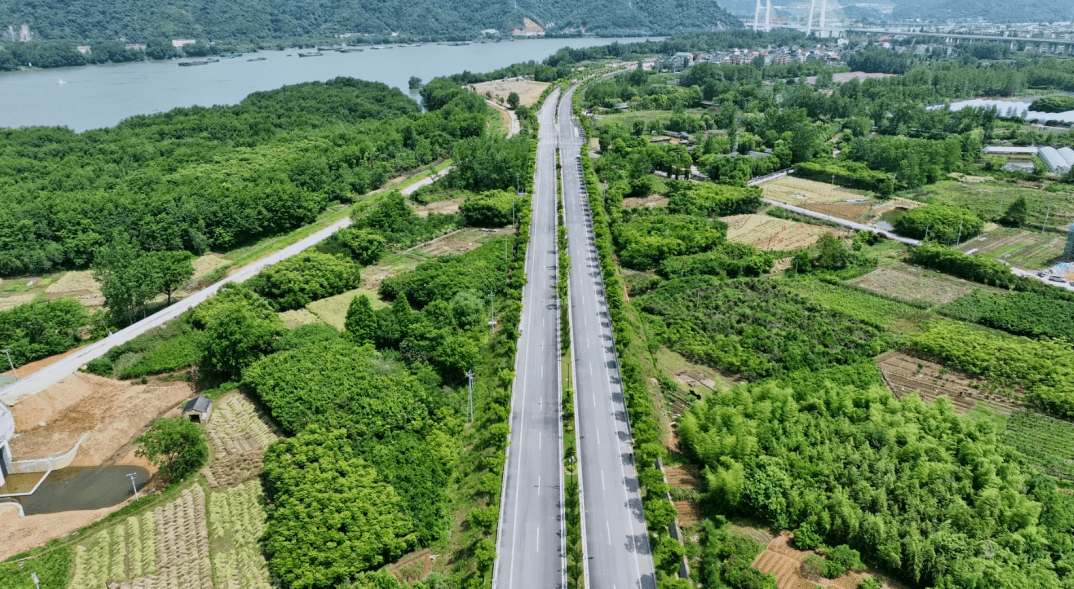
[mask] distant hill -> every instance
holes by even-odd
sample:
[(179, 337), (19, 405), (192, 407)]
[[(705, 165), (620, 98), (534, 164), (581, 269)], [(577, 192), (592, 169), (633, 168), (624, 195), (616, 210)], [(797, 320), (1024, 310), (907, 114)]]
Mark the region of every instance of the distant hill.
[(21, 25), (27, 24), (35, 39), (144, 41), (155, 38), (193, 38), (213, 40), (252, 41), (270, 39), (323, 38), (342, 33), (393, 34), (430, 39), (475, 38), (482, 30), (495, 29), (505, 33), (522, 26), (526, 16), (541, 24), (551, 35), (576, 31), (597, 34), (665, 34), (741, 27), (742, 23), (710, 0), (453, 0), (437, 2), (429, 0), (153, 0), (0, 0), (0, 29), (7, 40), (18, 40)]
[(989, 22), (1001, 23), (1010, 22), (1066, 22), (1074, 18), (1074, 5), (1048, 0), (1023, 0), (1016, 2), (1008, 0), (976, 0), (970, 3), (963, 0), (896, 0), (894, 10), (891, 15), (892, 19), (905, 20), (917, 19), (935, 21), (973, 19), (981, 18)]

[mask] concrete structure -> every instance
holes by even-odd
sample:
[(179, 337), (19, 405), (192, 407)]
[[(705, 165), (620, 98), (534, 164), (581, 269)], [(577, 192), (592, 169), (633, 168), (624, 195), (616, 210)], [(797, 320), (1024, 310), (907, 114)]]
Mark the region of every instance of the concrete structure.
[(1065, 173), (1070, 171), (1071, 167), (1067, 162), (1054, 147), (1047, 146), (1039, 147), (1038, 154), (1050, 171), (1054, 173)]
[(173, 39), (171, 42), (173, 46), (178, 49), (182, 48), (183, 46), (195, 44), (197, 40), (191, 39)]
[(212, 411), (212, 402), (208, 397), (200, 396), (189, 401), (184, 407), (182, 414), (193, 422), (199, 424), (208, 422), (211, 417)]
[(87, 55), (91, 54), (91, 46), (77, 46), (76, 49), (78, 51), (83, 55)]
[(5, 476), (11, 472), (11, 454), (9, 446), (9, 441), (14, 436), (15, 426), (13, 415), (6, 405), (0, 402), (0, 487), (4, 484)]

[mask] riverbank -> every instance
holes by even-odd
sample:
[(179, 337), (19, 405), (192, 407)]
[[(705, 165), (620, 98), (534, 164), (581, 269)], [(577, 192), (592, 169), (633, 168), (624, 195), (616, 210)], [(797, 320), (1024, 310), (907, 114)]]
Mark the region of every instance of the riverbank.
[(350, 52), (325, 51), (319, 59), (298, 59), (298, 49), (258, 51), (256, 55), (266, 59), (252, 63), (245, 58), (225, 59), (199, 67), (177, 67), (177, 60), (135, 62), (4, 72), (0, 74), (0, 127), (61, 126), (78, 132), (116, 125), (129, 117), (170, 111), (174, 108), (237, 104), (254, 92), (272, 90), (282, 86), (347, 76), (388, 84), (418, 98), (417, 91), (409, 91), (409, 79), (412, 75), (425, 81), (463, 71), (488, 72), (527, 61), (540, 62), (564, 47), (579, 49), (616, 42), (627, 43), (647, 40), (643, 38), (556, 38), (467, 44), (459, 46), (432, 43), (389, 45), (393, 50)]

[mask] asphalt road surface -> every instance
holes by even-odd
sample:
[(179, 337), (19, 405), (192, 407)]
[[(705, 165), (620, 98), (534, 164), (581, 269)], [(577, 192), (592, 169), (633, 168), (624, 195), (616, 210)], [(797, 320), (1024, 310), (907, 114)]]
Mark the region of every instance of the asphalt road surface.
[(579, 158), (585, 136), (572, 120), (572, 89), (566, 93), (559, 110), (560, 141), (565, 218), (569, 239), (572, 337), (576, 411), (579, 440), (579, 464), (587, 586), (591, 589), (656, 589), (656, 581), (637, 475), (633, 460), (632, 441), (618, 367), (618, 363), (597, 253), (585, 198)]
[(528, 283), (524, 290), (510, 422), (511, 431), (505, 473), (493, 584), (496, 589), (545, 589), (565, 587), (565, 539), (563, 511), (561, 394), (559, 364), (557, 280), (555, 130), (555, 108), (558, 92), (548, 98), (539, 112), (540, 132), (536, 163), (535, 184), (526, 268)]

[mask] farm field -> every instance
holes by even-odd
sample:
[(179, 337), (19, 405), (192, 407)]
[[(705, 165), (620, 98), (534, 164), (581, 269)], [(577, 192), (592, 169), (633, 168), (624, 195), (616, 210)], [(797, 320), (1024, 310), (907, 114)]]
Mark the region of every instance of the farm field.
[(662, 207), (667, 205), (669, 201), (669, 198), (658, 194), (653, 194), (644, 198), (634, 197), (624, 199), (622, 205), (624, 209), (644, 207)]
[[(766, 550), (757, 557), (753, 563), (753, 567), (763, 572), (776, 575), (778, 589), (813, 589), (819, 586), (836, 589), (856, 589), (866, 576), (860, 572), (850, 571), (837, 579), (811, 578), (804, 577), (802, 564), (807, 555), (814, 554), (814, 551), (805, 552), (794, 549), (788, 543), (793, 537), (792, 532), (784, 531), (767, 545)], [(885, 579), (884, 586), (893, 589), (902, 587)]]
[(816, 280), (789, 280), (782, 283), (787, 288), (814, 302), (834, 311), (841, 312), (863, 321), (900, 333), (917, 333), (922, 331), (921, 324), (933, 317), (927, 310), (905, 303), (889, 299), (850, 287), (826, 283)]
[(205, 491), (198, 485), (193, 485), (176, 500), (153, 510), (129, 518), (113, 526), (103, 529), (76, 545), (72, 554), (70, 589), (96, 589), (107, 586), (122, 589), (163, 589), (173, 587), (196, 589), (212, 589), (208, 534), (205, 519)]
[(851, 282), (855, 285), (880, 294), (908, 302), (932, 305), (942, 305), (959, 298), (974, 290), (981, 290), (987, 292), (1003, 292), (1002, 290), (952, 277), (927, 269), (914, 267), (900, 262), (887, 267), (882, 267)]
[(973, 251), (975, 255), (980, 255), (1006, 262), (1015, 267), (1026, 269), (1041, 269), (1051, 266), (1062, 257), (1066, 243), (1065, 235), (1049, 232), (1029, 231), (1013, 228), (998, 228), (963, 243), (959, 249), (965, 253)]
[(852, 202), (851, 204), (858, 204), (871, 205), (874, 201), (866, 196), (861, 192), (830, 184), (789, 176), (761, 184), (764, 198), (784, 203), (798, 206)]
[[(387, 306), (387, 304), (381, 301), (377, 292), (361, 288), (357, 288), (344, 293), (309, 303), (304, 311), (313, 315), (314, 321), (309, 322), (322, 322), (332, 326), (339, 330), (343, 331), (347, 312), (352, 299), (356, 296), (364, 294), (369, 298), (374, 310)], [(303, 321), (309, 318), (304, 314), (297, 314), (289, 317), (293, 320)]]
[(210, 493), (208, 509), (209, 532), (213, 585), (214, 589), (272, 589), (267, 563), (260, 549), (259, 541), (266, 528), (266, 515), (262, 505), (264, 501), (260, 481), (255, 480), (227, 489)]
[(413, 270), (420, 263), (430, 258), (446, 254), (459, 254), (468, 252), (497, 237), (514, 234), (512, 229), (498, 229), (490, 232), (477, 228), (464, 228), (441, 237), (431, 242), (403, 252), (386, 254), (376, 265), (362, 268), (361, 273), (362, 278), (359, 288), (368, 291), (376, 292), (384, 279)]
[(207, 425), (206, 432), (213, 449), (215, 460), (203, 471), (210, 490), (240, 484), (257, 477), (262, 469), (262, 459), (265, 449), (281, 435), (266, 413), (243, 393), (235, 392), (216, 400), (212, 418)]
[(802, 208), (839, 218), (857, 222), (864, 222), (869, 215), (871, 207), (869, 203), (852, 203), (840, 202), (842, 203), (818, 204), (810, 204), (802, 205)]
[(762, 250), (771, 251), (787, 251), (807, 248), (815, 245), (822, 235), (829, 233), (839, 236), (850, 235), (846, 231), (757, 214), (747, 214), (724, 217), (722, 220), (728, 223), (728, 241), (753, 245)]
[(690, 362), (680, 354), (661, 345), (655, 353), (657, 365), (660, 370), (680, 385), (680, 393), (669, 400), (670, 415), (680, 415), (695, 398), (703, 398), (711, 391), (721, 391), (730, 389), (736, 383), (710, 367)]
[(877, 364), (885, 383), (895, 396), (900, 399), (910, 394), (918, 393), (922, 400), (930, 402), (942, 396), (948, 397), (956, 412), (962, 414), (968, 413), (980, 403), (987, 403), (987, 408), (998, 414), (1007, 415), (1024, 406), (1016, 397), (1008, 397), (1001, 394), (988, 392), (988, 382), (968, 377), (934, 362), (910, 356), (901, 352), (893, 351), (877, 357)]
[[(666, 466), (664, 470), (668, 484), (673, 487), (698, 493), (702, 493), (702, 487), (699, 468), (692, 464), (681, 464), (683, 465)], [(678, 512), (678, 520), (681, 526), (693, 530), (703, 519), (698, 499), (673, 500), (673, 502)]]
[(1026, 410), (1017, 410), (1008, 417), (1004, 440), (1027, 456), (1031, 461), (1048, 474), (1074, 481), (1074, 423), (1057, 419)]
[(1028, 225), (1039, 231), (1043, 223), (1050, 203), (1052, 208), (1048, 220), (1048, 227), (1065, 228), (1074, 220), (1074, 195), (1067, 191), (1052, 193), (1042, 190), (1043, 186), (1026, 183), (1002, 183), (993, 181), (968, 183), (954, 180), (946, 180), (907, 194), (916, 200), (959, 205), (975, 211), (984, 220), (995, 220), (1002, 216), (1008, 206), (1016, 199), (1025, 196), (1028, 206)]

